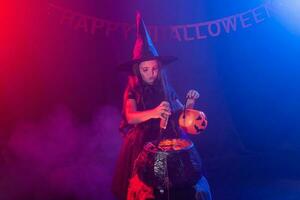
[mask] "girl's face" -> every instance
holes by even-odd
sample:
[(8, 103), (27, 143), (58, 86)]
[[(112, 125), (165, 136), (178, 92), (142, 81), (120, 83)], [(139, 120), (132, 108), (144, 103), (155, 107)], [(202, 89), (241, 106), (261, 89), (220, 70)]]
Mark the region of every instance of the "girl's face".
[(158, 77), (159, 69), (159, 62), (156, 60), (150, 60), (148, 61), (144, 61), (139, 64), (139, 71), (143, 80), (147, 83), (151, 85), (152, 85), (157, 78)]

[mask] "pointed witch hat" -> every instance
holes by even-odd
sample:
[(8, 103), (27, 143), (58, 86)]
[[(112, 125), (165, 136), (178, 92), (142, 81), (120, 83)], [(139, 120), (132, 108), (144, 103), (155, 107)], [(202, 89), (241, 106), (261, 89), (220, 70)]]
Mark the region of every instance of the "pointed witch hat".
[(138, 12), (137, 11), (136, 20), (136, 28), (137, 32), (136, 33), (137, 35), (133, 51), (132, 60), (125, 63), (121, 64), (118, 68), (123, 71), (127, 71), (131, 70), (133, 65), (144, 61), (156, 59), (160, 61), (163, 65), (166, 65), (178, 59), (176, 58), (178, 57), (170, 56), (160, 56), (157, 51), (148, 32), (140, 13)]

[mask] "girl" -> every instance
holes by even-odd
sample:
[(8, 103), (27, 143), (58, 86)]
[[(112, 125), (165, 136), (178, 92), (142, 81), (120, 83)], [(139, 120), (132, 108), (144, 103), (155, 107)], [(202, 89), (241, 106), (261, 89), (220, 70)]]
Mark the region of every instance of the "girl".
[[(134, 162), (146, 143), (164, 138), (173, 138), (184, 137), (178, 126), (178, 117), (183, 106), (178, 99), (177, 95), (170, 85), (167, 79), (164, 65), (169, 64), (177, 58), (166, 56), (159, 56), (153, 44), (139, 13), (137, 14), (137, 37), (134, 48), (132, 60), (120, 66), (120, 69), (132, 71), (132, 73), (129, 77), (127, 85), (124, 93), (123, 104), (122, 119), (119, 130), (123, 133), (124, 139), (113, 180), (112, 189), (115, 196), (120, 200), (125, 200), (126, 198), (129, 180), (131, 178)], [(192, 108), (196, 100), (199, 96), (198, 92), (194, 90), (190, 90), (187, 94), (187, 108)], [(168, 125), (165, 127), (160, 124), (162, 122)]]
[[(141, 151), (144, 145), (148, 142), (166, 138), (184, 137), (184, 136), (178, 127), (178, 116), (183, 107), (174, 90), (170, 87), (165, 74), (165, 70), (162, 66), (160, 61), (156, 59), (144, 61), (133, 66), (133, 75), (129, 77), (128, 83), (124, 93), (122, 119), (120, 127), (120, 131), (123, 133), (125, 141), (121, 149), (121, 153), (118, 160), (116, 172), (113, 181), (113, 191), (119, 199), (126, 199), (128, 184), (133, 168), (133, 164), (138, 155)], [(196, 100), (199, 96), (198, 92), (194, 90), (190, 90), (187, 94), (187, 107), (192, 108)], [(168, 121), (166, 129), (162, 133), (160, 126), (160, 120)]]

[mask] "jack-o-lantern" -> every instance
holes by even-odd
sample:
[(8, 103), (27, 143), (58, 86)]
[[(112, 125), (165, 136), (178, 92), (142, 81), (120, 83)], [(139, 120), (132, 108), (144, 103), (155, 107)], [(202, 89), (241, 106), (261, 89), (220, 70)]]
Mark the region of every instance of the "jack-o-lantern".
[(206, 115), (201, 111), (196, 110), (192, 109), (185, 109), (181, 114), (179, 118), (179, 126), (186, 132), (190, 134), (198, 134), (205, 130), (207, 126), (208, 122), (207, 121)]

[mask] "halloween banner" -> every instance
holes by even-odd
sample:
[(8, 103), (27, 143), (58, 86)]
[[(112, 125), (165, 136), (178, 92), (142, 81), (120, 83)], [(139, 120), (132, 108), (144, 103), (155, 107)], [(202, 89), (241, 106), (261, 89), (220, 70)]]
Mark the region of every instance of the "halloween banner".
[[(228, 34), (237, 31), (241, 29), (250, 28), (266, 20), (271, 17), (270, 12), (270, 3), (265, 3), (249, 10), (229, 16), (213, 20), (190, 24), (174, 25), (148, 25), (150, 34), (154, 41), (171, 40), (182, 42), (207, 39), (213, 37), (217, 37), (223, 34)], [(96, 17), (83, 14), (51, 3), (49, 3), (49, 10), (48, 14), (55, 19), (61, 24), (70, 26), (72, 29), (82, 31), (92, 35), (101, 35), (107, 37), (114, 36), (121, 36), (124, 40), (128, 39), (130, 35), (134, 35), (135, 31), (135, 23), (126, 23), (116, 22)]]

